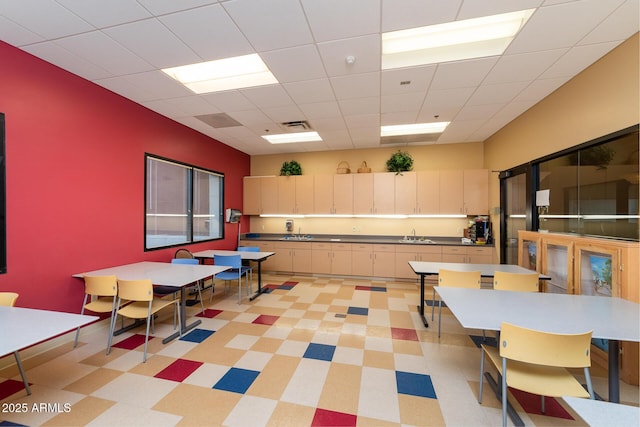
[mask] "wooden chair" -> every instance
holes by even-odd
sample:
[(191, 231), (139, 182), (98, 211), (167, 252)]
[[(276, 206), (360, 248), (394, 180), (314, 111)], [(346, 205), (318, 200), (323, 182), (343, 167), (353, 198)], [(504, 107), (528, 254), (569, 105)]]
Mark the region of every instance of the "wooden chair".
[[(482, 404), (482, 396), (485, 354), (501, 376), (503, 426), (506, 426), (507, 408), (507, 386), (541, 396), (541, 409), (544, 414), (544, 396), (556, 397), (567, 396), (595, 398), (589, 368), (591, 364), (590, 351), (592, 331), (575, 334), (560, 334), (534, 330), (503, 322), (500, 331), (499, 349), (482, 343), (481, 372), (478, 400)], [(587, 384), (588, 391), (581, 385), (567, 368), (582, 368)]]
[[(145, 341), (143, 357), (143, 363), (146, 362), (148, 341), (150, 327), (153, 322), (154, 315), (161, 310), (169, 306), (174, 305), (174, 310), (177, 310), (178, 326), (180, 328), (180, 299), (166, 300), (154, 297), (152, 281), (150, 279), (134, 280), (119, 280), (118, 282), (118, 298), (116, 316), (120, 315), (127, 318), (136, 319), (146, 319), (146, 326)], [(115, 319), (111, 324), (111, 328), (110, 335), (113, 336), (114, 331)], [(127, 300), (131, 302), (124, 306), (120, 307), (122, 300)], [(108, 355), (110, 351), (110, 345), (107, 350)], [(180, 329), (180, 337), (182, 335)]]
[[(117, 297), (117, 279), (115, 275), (101, 276), (91, 276), (83, 275), (85, 286), (85, 295), (80, 314), (84, 314), (85, 310), (97, 313), (110, 313), (110, 319), (109, 330), (110, 332), (115, 318), (114, 314), (116, 309)], [(78, 326), (76, 333), (73, 347), (77, 347), (80, 330)], [(111, 334), (109, 334), (107, 348), (111, 346)]]
[(524, 292), (539, 292), (539, 273), (524, 274), (496, 271), (494, 275), (493, 288), (497, 290), (519, 291)]
[[(438, 286), (447, 287), (480, 288), (481, 286), (481, 271), (457, 271), (440, 269), (438, 273)], [(438, 327), (438, 337), (440, 337), (441, 325), (441, 318), (442, 302), (440, 298), (438, 301), (439, 308)], [(432, 321), (434, 316), (435, 298), (436, 293), (434, 288), (432, 303)]]

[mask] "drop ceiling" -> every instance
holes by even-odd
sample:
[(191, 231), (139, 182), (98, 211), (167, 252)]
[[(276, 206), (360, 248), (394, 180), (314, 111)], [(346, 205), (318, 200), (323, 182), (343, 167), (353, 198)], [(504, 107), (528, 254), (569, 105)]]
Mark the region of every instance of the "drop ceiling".
[[(0, 39), (27, 52), (250, 155), (382, 147), (379, 126), (450, 120), (450, 125), (439, 137), (409, 138), (399, 145), (444, 144), (483, 141), (639, 30), (639, 0), (308, 0), (1, 0), (0, 5)], [(537, 8), (528, 22), (501, 56), (381, 71), (381, 32), (385, 32), (519, 10)], [(258, 52), (280, 84), (197, 95), (164, 74), (160, 69)], [(285, 123), (303, 121), (320, 134), (322, 142), (271, 145), (260, 136), (266, 133), (283, 133), (291, 130)], [(353, 56), (356, 62), (347, 63), (348, 56)]]

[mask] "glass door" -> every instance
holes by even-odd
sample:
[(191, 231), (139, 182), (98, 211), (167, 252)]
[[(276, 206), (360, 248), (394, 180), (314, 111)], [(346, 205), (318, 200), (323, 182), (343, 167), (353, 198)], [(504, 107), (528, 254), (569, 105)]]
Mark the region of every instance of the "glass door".
[(528, 214), (527, 201), (527, 195), (529, 186), (527, 183), (527, 173), (528, 167), (519, 167), (501, 174), (500, 178), (501, 200), (501, 263), (508, 264), (518, 264), (518, 231), (531, 229), (527, 227), (527, 222), (531, 220), (531, 216)]

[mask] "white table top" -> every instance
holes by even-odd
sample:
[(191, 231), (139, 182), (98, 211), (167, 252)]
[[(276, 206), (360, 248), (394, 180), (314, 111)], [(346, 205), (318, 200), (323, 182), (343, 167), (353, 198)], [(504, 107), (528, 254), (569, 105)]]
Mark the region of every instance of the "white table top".
[(17, 307), (0, 306), (0, 356), (6, 355), (38, 343), (97, 320), (98, 316), (93, 316)]
[(90, 275), (115, 275), (120, 279), (128, 280), (151, 279), (154, 285), (182, 287), (214, 275), (230, 268), (230, 267), (218, 265), (206, 265), (176, 264), (160, 262), (140, 262), (135, 263), (75, 274), (72, 277), (81, 277), (85, 274)]
[(217, 255), (225, 256), (226, 255), (241, 255), (241, 259), (245, 260), (256, 261), (261, 261), (275, 254), (274, 252), (263, 252), (241, 251), (219, 250), (206, 250), (193, 253), (193, 256), (197, 258), (213, 258)]
[[(524, 274), (529, 273), (534, 273), (536, 272), (517, 265), (505, 264), (474, 264), (458, 263), (436, 262), (412, 261), (408, 263), (416, 274), (429, 275), (437, 275), (440, 269), (468, 272), (469, 271), (480, 271), (482, 277), (493, 277), (496, 271)], [(548, 275), (539, 274), (540, 280), (547, 280), (551, 278)]]
[(612, 426), (621, 427), (638, 427), (640, 424), (640, 408), (635, 406), (626, 405), (597, 400), (586, 399), (573, 397), (563, 396), (562, 398), (589, 426), (596, 427), (608, 427)]
[(614, 297), (503, 291), (488, 289), (477, 289), (442, 287), (433, 287), (464, 328), (491, 330), (499, 330), (502, 321), (529, 328), (559, 333), (577, 333), (592, 330), (594, 338), (600, 338), (636, 342), (640, 341), (640, 304)]

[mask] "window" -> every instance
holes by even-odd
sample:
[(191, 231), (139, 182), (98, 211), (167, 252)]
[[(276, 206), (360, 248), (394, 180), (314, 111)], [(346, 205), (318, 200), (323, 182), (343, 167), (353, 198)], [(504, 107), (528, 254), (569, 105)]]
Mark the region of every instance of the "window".
[(155, 249), (209, 240), (222, 239), (224, 230), (223, 203), (224, 174), (150, 155), (145, 155), (145, 250)]

